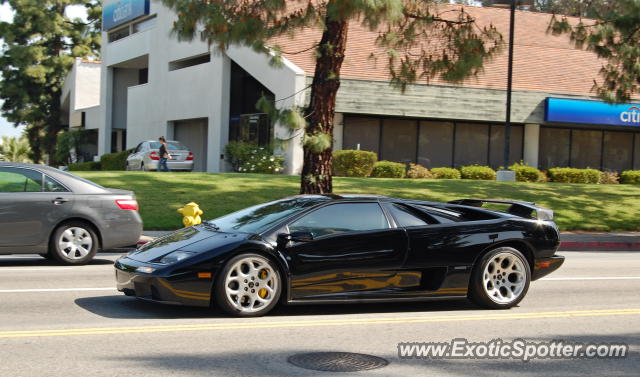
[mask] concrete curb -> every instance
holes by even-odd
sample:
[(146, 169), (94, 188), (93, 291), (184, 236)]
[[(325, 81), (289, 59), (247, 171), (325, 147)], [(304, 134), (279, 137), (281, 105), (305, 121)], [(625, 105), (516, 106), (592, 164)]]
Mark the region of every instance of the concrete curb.
[(565, 251), (640, 251), (640, 242), (610, 242), (590, 241), (586, 242), (572, 241), (567, 241), (565, 242), (561, 242), (560, 246), (560, 250)]

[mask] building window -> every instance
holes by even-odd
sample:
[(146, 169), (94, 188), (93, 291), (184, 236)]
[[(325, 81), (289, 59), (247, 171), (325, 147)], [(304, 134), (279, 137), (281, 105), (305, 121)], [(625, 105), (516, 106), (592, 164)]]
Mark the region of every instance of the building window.
[(455, 132), (455, 141), (454, 164), (455, 167), (477, 164), (480, 165), (488, 165), (489, 130), (489, 125), (480, 124), (456, 123)]
[[(491, 130), (489, 150), (489, 165), (495, 169), (504, 165), (504, 149), (505, 127), (504, 125), (491, 125)], [(509, 165), (521, 161), (523, 158), (524, 130), (524, 125), (511, 125), (510, 140), (510, 146)]]
[(454, 127), (453, 122), (420, 121), (420, 129), (418, 151), (418, 163), (430, 169), (434, 167), (448, 167), (452, 166), (453, 141)]
[(620, 171), (632, 169), (633, 165), (633, 133), (627, 132), (612, 132), (604, 131), (603, 150), (603, 164), (602, 169), (608, 171)]
[(129, 26), (126, 26), (126, 27), (112, 31), (108, 33), (108, 39), (109, 43), (122, 39), (130, 35), (130, 30)]
[(571, 143), (571, 149), (570, 166), (577, 168), (589, 168), (600, 169), (602, 153), (602, 131), (598, 130), (579, 130), (575, 129), (572, 130)]
[(545, 127), (541, 127), (540, 131), (539, 146), (539, 168), (546, 169), (554, 167), (565, 167), (569, 166), (570, 138), (570, 130)]
[(354, 150), (358, 149), (373, 152), (379, 155), (380, 133), (380, 119), (371, 117), (350, 117), (345, 117), (343, 133), (343, 149), (350, 150)]
[(148, 68), (143, 68), (138, 71), (138, 85), (147, 84), (148, 82)]
[(153, 15), (153, 16), (133, 24), (133, 33), (136, 33), (148, 30), (154, 27), (156, 23), (157, 19), (155, 15)]
[(211, 61), (211, 57), (210, 53), (206, 53), (208, 54), (200, 55), (184, 59), (173, 61), (169, 63), (169, 71), (173, 71), (182, 69), (202, 64), (208, 63)]
[(635, 143), (633, 155), (634, 156), (633, 169), (638, 170), (640, 170), (640, 133), (634, 133), (634, 143)]
[(414, 162), (416, 158), (417, 138), (417, 131), (418, 122), (414, 120), (395, 119), (389, 118), (383, 120), (382, 139), (381, 153), (378, 159), (405, 163)]

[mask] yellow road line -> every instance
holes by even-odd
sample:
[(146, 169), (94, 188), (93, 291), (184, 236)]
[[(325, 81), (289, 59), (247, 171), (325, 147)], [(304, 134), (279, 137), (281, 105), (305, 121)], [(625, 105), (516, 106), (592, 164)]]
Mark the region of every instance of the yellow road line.
[(271, 321), (246, 319), (242, 322), (193, 324), (179, 325), (118, 327), (64, 329), (48, 330), (44, 329), (23, 331), (0, 331), (0, 338), (48, 337), (61, 336), (93, 335), (172, 332), (248, 329), (307, 327), (366, 325), (389, 324), (408, 324), (438, 322), (449, 322), (501, 320), (590, 317), (632, 315), (640, 315), (640, 308), (631, 308), (629, 309), (594, 310), (549, 312), (507, 313), (463, 315), (448, 315), (413, 317), (384, 317), (357, 319), (317, 320)]

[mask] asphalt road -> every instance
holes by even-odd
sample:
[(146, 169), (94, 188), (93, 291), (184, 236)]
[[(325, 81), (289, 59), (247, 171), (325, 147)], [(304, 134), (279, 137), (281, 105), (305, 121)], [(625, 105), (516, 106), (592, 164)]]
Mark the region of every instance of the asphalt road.
[[(458, 301), (354, 305), (302, 306), (279, 308), (270, 316), (253, 319), (228, 318), (216, 311), (159, 305), (137, 301), (115, 291), (112, 263), (117, 254), (103, 254), (91, 265), (75, 267), (55, 266), (37, 256), (0, 256), (0, 376), (218, 376), (315, 376), (332, 374), (301, 369), (287, 362), (288, 357), (296, 353), (316, 351), (339, 351), (365, 353), (387, 359), (391, 363), (381, 369), (333, 375), (377, 376), (511, 376), (515, 374), (526, 376), (555, 375), (637, 376), (640, 369), (640, 252), (565, 252), (567, 260), (563, 268), (544, 280), (532, 283), (528, 294), (519, 307), (506, 311), (481, 310), (465, 300)], [(630, 353), (625, 359), (555, 360), (447, 360), (399, 359), (397, 344), (401, 342), (448, 342), (455, 338), (465, 338), (475, 343), (500, 338), (507, 342), (519, 338), (534, 342), (557, 339), (569, 342), (622, 342), (630, 345)]]

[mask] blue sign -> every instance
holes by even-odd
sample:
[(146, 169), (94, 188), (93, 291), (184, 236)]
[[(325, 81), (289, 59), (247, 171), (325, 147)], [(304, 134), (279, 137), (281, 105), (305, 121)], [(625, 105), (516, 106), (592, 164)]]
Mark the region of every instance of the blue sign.
[(112, 1), (107, 1), (103, 8), (103, 17), (102, 21), (103, 25), (103, 30), (107, 31), (115, 27), (123, 24), (150, 13), (150, 0), (110, 0)]
[(587, 124), (606, 125), (629, 126), (640, 127), (640, 104), (608, 104), (604, 102), (595, 101), (553, 98), (550, 97), (546, 99), (545, 112), (545, 122), (552, 122), (570, 123)]

